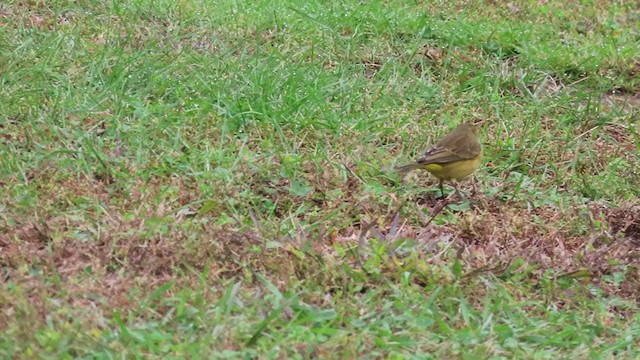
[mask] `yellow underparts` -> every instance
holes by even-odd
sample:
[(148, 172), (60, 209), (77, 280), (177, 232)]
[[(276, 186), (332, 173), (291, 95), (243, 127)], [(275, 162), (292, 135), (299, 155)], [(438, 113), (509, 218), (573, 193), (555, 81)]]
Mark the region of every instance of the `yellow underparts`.
[(482, 157), (480, 156), (476, 158), (467, 160), (462, 160), (450, 163), (442, 164), (428, 164), (419, 166), (420, 169), (424, 169), (428, 171), (437, 178), (442, 180), (449, 181), (453, 179), (456, 180), (462, 180), (470, 175), (479, 167)]

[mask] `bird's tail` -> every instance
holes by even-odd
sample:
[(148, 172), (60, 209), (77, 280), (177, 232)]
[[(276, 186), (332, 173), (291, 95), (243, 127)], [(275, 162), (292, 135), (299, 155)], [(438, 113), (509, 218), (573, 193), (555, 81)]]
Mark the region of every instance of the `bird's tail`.
[(405, 174), (420, 167), (420, 164), (416, 163), (411, 163), (413, 164), (410, 164), (402, 166), (396, 168), (396, 172), (397, 171), (402, 174)]

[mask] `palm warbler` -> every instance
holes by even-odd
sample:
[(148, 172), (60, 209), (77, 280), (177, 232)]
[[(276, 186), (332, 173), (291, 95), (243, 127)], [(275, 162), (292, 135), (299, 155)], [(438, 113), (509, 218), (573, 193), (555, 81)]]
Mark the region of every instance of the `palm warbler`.
[[(483, 155), (483, 151), (478, 136), (478, 126), (471, 123), (463, 123), (432, 146), (414, 163), (396, 168), (399, 172), (404, 173), (417, 169), (424, 169), (439, 179), (439, 183), (442, 196), (444, 196), (443, 185), (443, 181), (461, 180), (466, 178), (478, 169)], [(454, 184), (457, 193), (458, 191), (457, 186)]]

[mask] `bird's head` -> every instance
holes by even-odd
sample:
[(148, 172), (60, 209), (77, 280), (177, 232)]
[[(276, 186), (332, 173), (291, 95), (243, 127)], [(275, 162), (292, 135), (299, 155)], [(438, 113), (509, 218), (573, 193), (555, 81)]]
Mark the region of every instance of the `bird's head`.
[(464, 124), (470, 127), (469, 128), (475, 133), (478, 133), (479, 129), (483, 126), (483, 124), (487, 122), (487, 119), (475, 118), (474, 119), (469, 121)]

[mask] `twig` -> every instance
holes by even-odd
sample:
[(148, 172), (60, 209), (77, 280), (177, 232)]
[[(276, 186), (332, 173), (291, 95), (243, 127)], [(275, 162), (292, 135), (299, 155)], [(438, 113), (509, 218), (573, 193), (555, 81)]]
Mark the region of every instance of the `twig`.
[(450, 204), (449, 199), (451, 197), (451, 193), (447, 198), (443, 199), (433, 211), (432, 214), (431, 218), (427, 221), (428, 222), (422, 226), (426, 227), (430, 225), (430, 224), (435, 218), (446, 206)]

